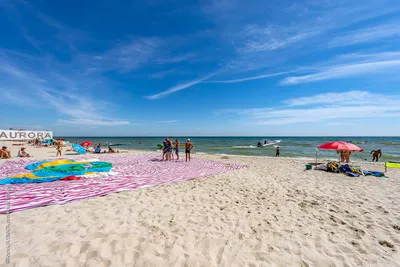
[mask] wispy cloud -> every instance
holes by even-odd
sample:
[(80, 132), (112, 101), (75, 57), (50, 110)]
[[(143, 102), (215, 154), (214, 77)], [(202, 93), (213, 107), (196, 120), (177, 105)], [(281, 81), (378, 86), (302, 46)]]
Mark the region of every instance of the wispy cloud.
[(282, 72), (265, 74), (261, 75), (243, 78), (238, 79), (224, 80), (218, 80), (204, 81), (204, 83), (236, 83), (243, 82), (251, 80), (265, 79), (266, 78), (278, 76), (295, 72), (297, 71), (285, 71), (287, 72)]
[(273, 26), (262, 27), (255, 25), (249, 25), (245, 27), (243, 32), (246, 37), (243, 48), (240, 48), (241, 51), (252, 52), (272, 51), (286, 47), (293, 44), (307, 39), (317, 35), (321, 33), (317, 30), (304, 32), (289, 33), (288, 30), (283, 27), (271, 27)]
[(400, 95), (389, 95), (375, 94), (364, 91), (351, 91), (340, 93), (328, 93), (294, 99), (290, 99), (283, 101), (283, 105), (273, 108), (259, 108), (223, 110), (219, 111), (219, 115), (226, 113), (234, 113), (245, 118), (246, 123), (254, 125), (283, 125), (304, 123), (311, 124), (331, 122), (339, 120), (345, 122), (349, 120), (356, 120), (380, 118), (400, 118)]
[(315, 73), (307, 75), (299, 76), (294, 76), (288, 77), (282, 80), (280, 84), (283, 85), (292, 85), (306, 83), (328, 80), (350, 77), (359, 76), (372, 73), (377, 73), (384, 70), (389, 70), (394, 71), (399, 69), (400, 65), (400, 59), (394, 59), (396, 60), (377, 61), (361, 63), (351, 63), (343, 65), (338, 65), (331, 67), (325, 68)]
[(125, 73), (134, 70), (147, 64), (154, 60), (154, 56), (158, 53), (157, 50), (162, 44), (162, 40), (156, 37), (151, 38), (137, 38), (125, 43), (122, 43), (102, 54), (92, 55), (81, 55), (76, 59), (78, 60), (77, 64), (86, 66), (86, 69), (88, 73), (109, 71), (114, 70), (120, 71)]
[(80, 126), (84, 125), (91, 126), (117, 126), (126, 125), (130, 124), (129, 121), (118, 121), (102, 120), (82, 119), (74, 119), (68, 120), (61, 119), (57, 120), (57, 125), (71, 125)]
[(146, 96), (145, 98), (152, 100), (158, 99), (166, 96), (173, 93), (189, 88), (206, 80), (210, 78), (216, 74), (216, 72), (214, 72), (212, 73), (207, 75), (200, 78), (199, 79), (190, 81), (185, 83), (179, 84), (167, 90), (160, 93), (154, 95)]
[(329, 47), (336, 47), (347, 46), (378, 41), (389, 38), (398, 37), (400, 34), (400, 30), (399, 23), (391, 23), (389, 24), (381, 25), (373, 27), (367, 28), (362, 29), (343, 34), (331, 40), (328, 44)]
[(189, 53), (185, 54), (171, 57), (167, 57), (158, 59), (158, 63), (163, 64), (173, 63), (177, 63), (181, 62), (186, 61), (189, 59), (193, 58), (197, 55), (194, 53)]
[[(6, 105), (15, 105), (19, 106), (23, 109), (30, 107), (34, 107), (38, 109), (49, 109), (63, 117), (63, 121), (72, 124), (76, 124), (84, 122), (93, 125), (96, 123), (100, 126), (124, 125), (128, 122), (112, 119), (105, 115), (109, 112), (111, 104), (101, 100), (97, 100), (92, 97), (89, 88), (83, 88), (82, 85), (92, 83), (92, 80), (86, 80), (78, 79), (66, 71), (61, 74), (64, 70), (63, 65), (55, 62), (51, 65), (51, 70), (47, 69), (44, 64), (35, 58), (34, 64), (25, 56), (21, 57), (17, 54), (11, 55), (7, 51), (3, 51), (2, 64), (0, 70), (0, 76), (3, 81), (3, 89), (0, 93), (0, 96), (7, 101)], [(46, 80), (40, 78), (46, 76)], [(42, 60), (46, 61), (46, 57)], [(22, 69), (21, 65), (25, 66)]]
[(177, 123), (180, 121), (176, 120), (166, 120), (162, 121), (156, 121), (153, 123), (160, 124), (168, 124)]

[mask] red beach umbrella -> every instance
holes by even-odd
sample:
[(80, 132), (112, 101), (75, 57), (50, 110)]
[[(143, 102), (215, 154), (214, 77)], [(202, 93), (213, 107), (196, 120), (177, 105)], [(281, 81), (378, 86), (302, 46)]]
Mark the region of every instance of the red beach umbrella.
[(81, 143), (81, 146), (86, 147), (90, 147), (88, 146), (92, 145), (92, 142), (88, 141), (85, 141)]
[(362, 152), (363, 150), (363, 149), (353, 144), (345, 142), (335, 141), (337, 142), (330, 142), (319, 146), (317, 147), (321, 149), (334, 150), (345, 150), (354, 151), (358, 151)]

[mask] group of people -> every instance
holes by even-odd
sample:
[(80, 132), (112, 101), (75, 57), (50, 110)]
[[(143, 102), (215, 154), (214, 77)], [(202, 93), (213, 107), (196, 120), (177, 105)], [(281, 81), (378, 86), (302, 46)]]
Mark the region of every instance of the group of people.
[[(179, 160), (179, 149), (181, 145), (181, 144), (178, 139), (174, 140), (176, 141), (174, 142), (172, 137), (168, 138), (166, 138), (163, 143), (162, 152), (162, 160), (168, 161), (173, 160), (174, 160), (174, 151), (176, 156), (176, 160)], [(185, 148), (186, 162), (191, 160), (190, 159), (190, 153), (194, 146), (190, 139), (187, 139), (186, 143), (184, 144)]]
[[(5, 146), (4, 145), (0, 151), (0, 159), (11, 159), (12, 157), (10, 150)], [(26, 152), (24, 147), (20, 147), (22, 148), (18, 151), (18, 157), (31, 157), (29, 156), (31, 155)]]
[(93, 153), (115, 153), (119, 153), (118, 149), (117, 151), (111, 147), (112, 146), (108, 144), (108, 150), (109, 151), (105, 150), (102, 152), (101, 152), (101, 148), (102, 144), (100, 142), (98, 145), (94, 145), (94, 148)]
[[(350, 161), (350, 156), (352, 152), (348, 150), (339, 150), (338, 153), (340, 153), (341, 162), (349, 163)], [(381, 149), (377, 149), (379, 150), (373, 150), (369, 153), (372, 154), (372, 160), (374, 163), (374, 161), (378, 162), (378, 158), (382, 157), (382, 153)]]

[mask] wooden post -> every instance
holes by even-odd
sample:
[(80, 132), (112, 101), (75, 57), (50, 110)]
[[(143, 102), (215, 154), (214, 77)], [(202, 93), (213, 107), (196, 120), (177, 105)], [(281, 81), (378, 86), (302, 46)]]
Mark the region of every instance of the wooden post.
[(387, 162), (385, 162), (385, 172), (387, 172)]

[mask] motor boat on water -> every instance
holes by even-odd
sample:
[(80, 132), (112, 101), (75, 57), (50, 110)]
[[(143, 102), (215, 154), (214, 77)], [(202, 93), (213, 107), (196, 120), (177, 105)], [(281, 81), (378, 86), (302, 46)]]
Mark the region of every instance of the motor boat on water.
[(275, 145), (280, 143), (282, 141), (280, 140), (263, 140), (257, 143), (257, 147), (265, 147)]

